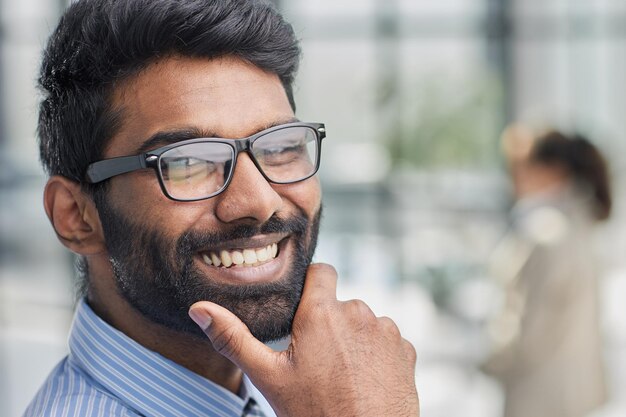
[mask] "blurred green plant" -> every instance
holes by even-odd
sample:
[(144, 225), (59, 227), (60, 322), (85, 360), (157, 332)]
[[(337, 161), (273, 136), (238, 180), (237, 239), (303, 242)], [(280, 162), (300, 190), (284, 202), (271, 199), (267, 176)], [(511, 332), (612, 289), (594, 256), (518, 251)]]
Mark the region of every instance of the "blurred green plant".
[(495, 76), (480, 80), (454, 80), (448, 77), (444, 80), (439, 76), (431, 76), (409, 92), (405, 92), (399, 101), (397, 117), (386, 142), (394, 170), (406, 168), (462, 168), (493, 167), (498, 165), (498, 138), (504, 124), (503, 99), (501, 84)]

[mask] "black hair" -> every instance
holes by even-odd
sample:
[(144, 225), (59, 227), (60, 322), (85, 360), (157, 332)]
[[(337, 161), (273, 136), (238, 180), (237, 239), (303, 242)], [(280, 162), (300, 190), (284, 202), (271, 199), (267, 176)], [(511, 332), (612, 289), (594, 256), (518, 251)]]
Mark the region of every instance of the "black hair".
[(292, 86), (299, 62), (300, 49), (292, 27), (281, 16), (270, 3), (259, 0), (81, 0), (71, 5), (62, 17), (44, 52), (39, 81), (39, 86), (43, 93), (40, 109), (38, 127), (41, 160), (48, 175), (61, 175), (86, 185), (83, 181), (88, 164), (101, 159), (105, 147), (114, 134), (123, 115), (111, 107), (111, 97), (117, 83), (135, 75), (152, 63), (162, 58), (175, 55), (211, 59), (229, 55), (235, 56), (279, 77), (292, 107), (295, 111)]
[(587, 139), (579, 134), (566, 135), (556, 131), (551, 131), (538, 138), (532, 150), (530, 157), (531, 161), (547, 165), (557, 165), (565, 168), (577, 184), (587, 188), (591, 192), (593, 199), (593, 210), (595, 217), (599, 220), (609, 219), (612, 207), (612, 197), (607, 162), (598, 149)]

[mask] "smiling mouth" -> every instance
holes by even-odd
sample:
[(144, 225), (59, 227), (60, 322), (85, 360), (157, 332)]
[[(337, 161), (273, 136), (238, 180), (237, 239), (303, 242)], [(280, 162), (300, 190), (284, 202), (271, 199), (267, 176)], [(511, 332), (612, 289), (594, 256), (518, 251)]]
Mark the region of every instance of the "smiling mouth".
[(254, 267), (268, 262), (276, 258), (279, 253), (279, 242), (275, 242), (270, 244), (254, 248), (238, 249), (230, 250), (210, 251), (201, 253), (204, 263), (208, 265), (223, 268), (228, 268), (241, 266), (246, 267)]

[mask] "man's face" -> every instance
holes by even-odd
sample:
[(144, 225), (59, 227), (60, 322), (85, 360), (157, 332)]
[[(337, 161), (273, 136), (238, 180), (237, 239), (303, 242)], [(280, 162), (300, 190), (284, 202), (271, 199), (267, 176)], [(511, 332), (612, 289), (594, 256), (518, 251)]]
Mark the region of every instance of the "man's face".
[[(228, 188), (216, 197), (196, 202), (177, 202), (164, 197), (153, 169), (147, 169), (111, 178), (106, 198), (98, 206), (118, 290), (131, 305), (151, 320), (170, 328), (204, 336), (186, 314), (189, 306), (198, 300), (209, 300), (225, 306), (240, 317), (256, 337), (265, 341), (287, 336), (301, 294), (305, 273), (314, 251), (319, 223), (321, 193), (317, 177), (289, 185), (274, 185), (267, 182), (246, 153), (238, 156), (234, 175)], [(278, 77), (234, 58), (214, 59), (169, 58), (152, 65), (115, 89), (113, 108), (122, 109), (122, 126), (105, 151), (105, 158), (138, 154), (147, 139), (160, 132), (183, 131), (200, 131), (204, 137), (240, 138), (249, 136), (270, 126), (293, 121), (294, 115)], [(257, 260), (243, 265), (217, 266), (214, 258), (250, 255), (252, 251), (259, 255)], [(166, 145), (159, 142), (150, 148)]]

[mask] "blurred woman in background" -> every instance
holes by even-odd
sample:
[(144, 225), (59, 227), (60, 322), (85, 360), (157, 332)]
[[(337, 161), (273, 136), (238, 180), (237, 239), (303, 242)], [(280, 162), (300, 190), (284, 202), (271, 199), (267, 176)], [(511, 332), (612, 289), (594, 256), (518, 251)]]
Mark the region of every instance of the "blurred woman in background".
[(505, 417), (583, 417), (606, 401), (606, 392), (599, 318), (598, 273), (594, 263), (592, 231), (594, 224), (609, 218), (612, 204), (607, 166), (605, 160), (595, 146), (578, 134), (570, 136), (553, 131), (536, 138), (523, 126), (514, 126), (505, 131), (503, 143), (515, 191), (516, 203), (512, 210), (512, 230), (495, 252), (491, 265), (493, 273), (503, 285), (505, 297), (502, 310), (489, 329), (493, 345), (493, 353), (483, 368), (502, 382), (505, 393)]

